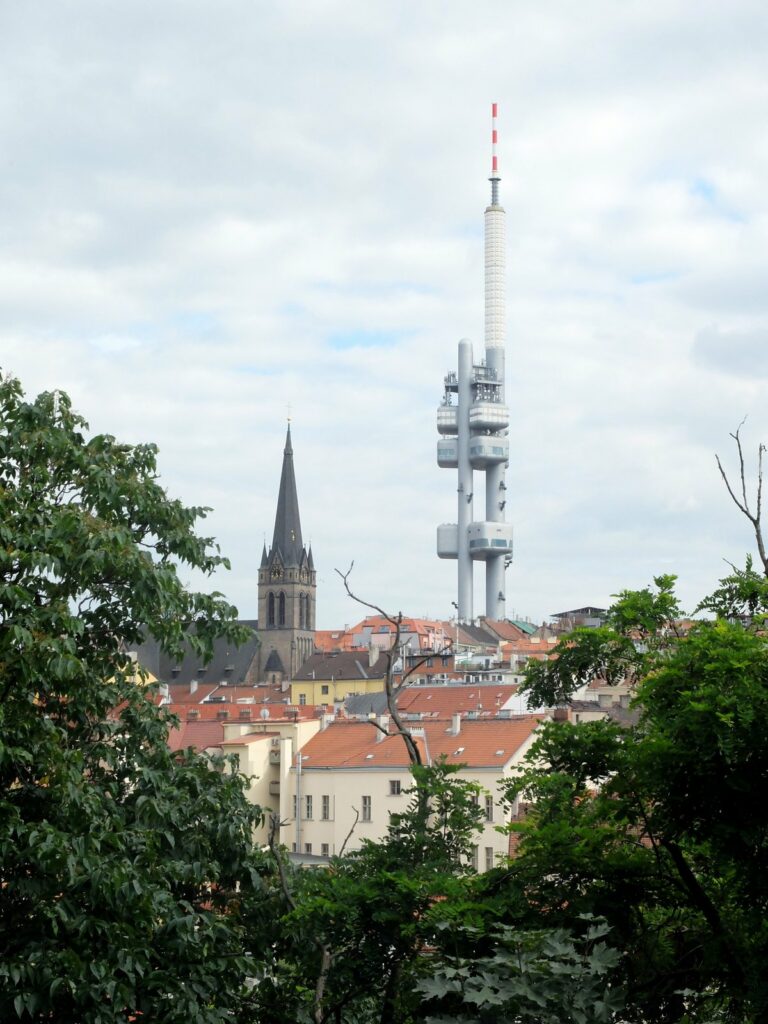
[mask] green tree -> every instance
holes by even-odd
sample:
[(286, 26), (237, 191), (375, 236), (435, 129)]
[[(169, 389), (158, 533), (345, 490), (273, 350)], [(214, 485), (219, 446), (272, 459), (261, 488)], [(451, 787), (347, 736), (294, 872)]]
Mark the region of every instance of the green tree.
[(192, 641), (203, 654), (220, 633), (241, 641), (234, 610), (220, 595), (189, 593), (179, 580), (178, 565), (210, 571), (226, 563), (210, 540), (195, 535), (195, 524), (206, 512), (169, 499), (157, 481), (155, 447), (127, 446), (106, 435), (87, 436), (87, 424), (73, 412), (67, 395), (46, 393), (27, 402), (16, 379), (0, 378), (0, 1019), (111, 1024), (137, 1013), (147, 1020), (180, 1023), (232, 1020), (242, 1009), (246, 980), (254, 971), (243, 925), (243, 908), (259, 894), (261, 861), (251, 842), (259, 812), (245, 800), (245, 781), (227, 765), (214, 765), (189, 750), (174, 756), (167, 747), (169, 719), (136, 676), (126, 650), (148, 632), (174, 651), (192, 626)]
[(471, 871), (467, 868), (475, 835), (482, 827), (483, 813), (477, 800), (481, 789), (477, 784), (457, 777), (458, 767), (441, 762), (431, 765), (414, 765), (410, 804), (402, 814), (392, 814), (387, 834), (380, 842), (364, 841), (360, 848), (332, 859), (327, 870), (292, 870), (279, 850), (275, 850), (280, 869), (269, 914), (259, 913), (253, 929), (259, 932), (258, 945), (271, 951), (272, 959), (253, 997), (258, 1005), (257, 1020), (271, 1024), (295, 1024), (302, 1021), (400, 1024), (419, 1019), (422, 999), (415, 982), (432, 968), (424, 953), (440, 940), (445, 915), (467, 910), (471, 903)]
[(620, 594), (604, 628), (590, 636), (572, 634), (557, 646), (553, 660), (532, 670), (528, 685), (536, 701), (565, 699), (589, 675), (620, 678), (622, 672), (634, 681), (638, 724), (626, 728), (611, 722), (549, 723), (532, 750), (525, 773), (509, 787), (509, 799), (524, 797), (534, 805), (521, 830), (520, 854), (511, 867), (515, 885), (524, 887), (534, 919), (569, 928), (581, 913), (604, 916), (624, 954), (615, 980), (626, 984), (634, 1020), (708, 1019), (715, 1010), (739, 1021), (765, 1020), (768, 1013), (768, 803), (768, 647), (763, 627), (766, 589), (749, 564), (744, 572), (735, 571), (702, 605), (721, 614), (713, 620), (696, 622), (684, 632), (676, 624), (678, 612), (669, 577), (658, 577), (654, 589)]

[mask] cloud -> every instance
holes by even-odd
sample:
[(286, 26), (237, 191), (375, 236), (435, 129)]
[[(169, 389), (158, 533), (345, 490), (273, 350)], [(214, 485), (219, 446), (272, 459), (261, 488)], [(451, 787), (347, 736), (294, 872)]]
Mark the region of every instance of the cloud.
[(342, 0), (266, 5), (237, 0), (121, 4), (114, 0), (33, 1), (3, 10), (0, 37), (0, 204), (0, 353), (30, 391), (62, 387), (97, 430), (158, 443), (164, 485), (188, 502), (214, 507), (206, 526), (233, 559), (233, 572), (213, 582), (253, 615), (262, 538), (271, 535), (286, 416), (291, 412), (303, 525), (324, 582), (317, 607), (321, 625), (336, 626), (357, 617), (332, 570), (355, 561), (360, 591), (391, 608), (447, 614), (456, 589), (455, 566), (434, 556), (435, 526), (455, 518), (455, 479), (435, 465), (435, 410), (460, 337), (471, 336), (481, 357), (483, 302), (482, 210), (487, 202), (489, 103), (500, 101), (502, 192), (508, 227), (508, 397), (512, 414), (508, 512), (516, 525), (515, 562), (509, 576), (509, 607), (537, 618), (568, 604), (606, 603), (612, 593), (678, 564), (689, 606), (709, 587), (725, 556), (738, 560), (751, 541), (724, 494), (711, 457), (746, 411), (754, 438), (768, 438), (763, 261), (768, 239), (766, 85), (761, 48), (768, 12), (758, 0), (701, 4), (694, 20), (684, 0), (625, 5), (590, 0), (577, 19), (568, 3), (391, 3), (354, 8)]
[(748, 378), (768, 378), (768, 326), (744, 331), (734, 330), (722, 331), (716, 326), (711, 326), (698, 332), (695, 338), (693, 350), (694, 358), (698, 364), (711, 370)]

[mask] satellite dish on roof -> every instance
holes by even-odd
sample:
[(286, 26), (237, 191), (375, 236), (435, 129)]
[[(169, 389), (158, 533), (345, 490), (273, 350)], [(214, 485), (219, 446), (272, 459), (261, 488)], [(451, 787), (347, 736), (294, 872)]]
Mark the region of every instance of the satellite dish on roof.
[(267, 720), (270, 716), (270, 710), (264, 706), (260, 712), (260, 716), (262, 720)]

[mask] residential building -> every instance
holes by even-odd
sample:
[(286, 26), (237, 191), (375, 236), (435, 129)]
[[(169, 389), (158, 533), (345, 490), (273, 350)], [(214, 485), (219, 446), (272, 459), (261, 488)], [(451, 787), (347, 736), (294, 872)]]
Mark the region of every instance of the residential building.
[(387, 658), (379, 652), (378, 648), (372, 647), (367, 651), (355, 651), (317, 652), (307, 659), (294, 675), (290, 687), (291, 703), (298, 705), (327, 704), (341, 703), (349, 695), (376, 693), (384, 691), (387, 668)]
[[(412, 780), (406, 748), (399, 734), (384, 734), (370, 722), (334, 721), (316, 733), (301, 749), (299, 758), (289, 772), (296, 800), (290, 802), (293, 813), (290, 849), (299, 854), (327, 850), (329, 855), (338, 854), (346, 840), (348, 850), (358, 847), (363, 839), (381, 840), (387, 832), (390, 812), (400, 812), (407, 808)], [(531, 744), (542, 716), (528, 715), (511, 718), (466, 719), (457, 714), (446, 719), (422, 721), (412, 731), (426, 764), (444, 756), (449, 764), (462, 765), (457, 777), (481, 783), (485, 825), (477, 840), (477, 869), (484, 870), (508, 850), (508, 837), (496, 831), (516, 808), (506, 809), (501, 804), (500, 781), (513, 775)], [(388, 718), (381, 717), (378, 724), (388, 729)]]

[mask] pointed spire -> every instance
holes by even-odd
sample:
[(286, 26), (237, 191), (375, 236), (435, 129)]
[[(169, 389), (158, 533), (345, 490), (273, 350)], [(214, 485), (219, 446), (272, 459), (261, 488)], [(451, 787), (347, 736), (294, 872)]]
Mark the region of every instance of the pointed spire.
[(286, 438), (272, 545), (271, 556), (279, 552), (285, 566), (299, 566), (303, 548), (298, 501), (294, 469), (290, 426), (289, 422)]
[(266, 543), (264, 543), (260, 566), (260, 568), (266, 567), (268, 563), (268, 558), (266, 546)]

